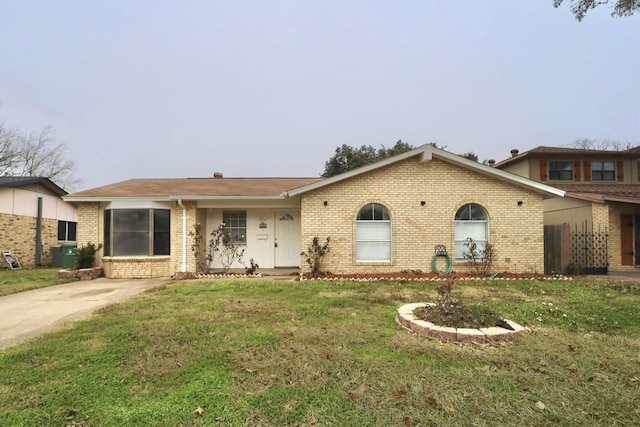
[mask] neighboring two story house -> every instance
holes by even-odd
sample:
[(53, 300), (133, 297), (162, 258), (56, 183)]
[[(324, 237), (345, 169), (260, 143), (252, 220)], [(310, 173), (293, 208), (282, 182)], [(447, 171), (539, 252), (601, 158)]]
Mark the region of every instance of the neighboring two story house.
[[(76, 242), (77, 214), (75, 204), (63, 201), (61, 197), (68, 193), (47, 178), (37, 177), (6, 177), (0, 177), (0, 250), (10, 252), (23, 266), (44, 265), (51, 265), (54, 261), (55, 250), (60, 248), (61, 243)], [(1, 267), (5, 266), (5, 260), (0, 258)]]
[[(621, 151), (599, 150), (541, 146), (522, 153), (512, 149), (511, 157), (497, 163), (495, 167), (566, 191), (565, 197), (544, 200), (544, 222), (547, 227), (567, 224), (571, 234), (563, 239), (570, 245), (570, 262), (579, 265), (588, 272), (603, 272), (608, 269), (616, 271), (632, 270), (640, 265), (640, 146)], [(547, 251), (556, 250), (548, 247)]]

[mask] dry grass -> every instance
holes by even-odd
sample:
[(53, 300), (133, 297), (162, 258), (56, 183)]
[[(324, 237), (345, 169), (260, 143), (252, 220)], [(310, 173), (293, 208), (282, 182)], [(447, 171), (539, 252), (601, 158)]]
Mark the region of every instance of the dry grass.
[(8, 295), (29, 290), (56, 285), (73, 281), (68, 279), (58, 279), (58, 269), (49, 267), (39, 267), (37, 268), (25, 268), (17, 270), (0, 269), (0, 296)]
[[(640, 422), (640, 374), (640, 322), (637, 309), (640, 293), (632, 288), (605, 283), (483, 282), (461, 284), (457, 292), (472, 300), (492, 300), (497, 310), (508, 310), (512, 319), (531, 328), (532, 332), (511, 343), (493, 347), (452, 345), (405, 333), (394, 321), (395, 311), (401, 304), (435, 299), (435, 289), (416, 284), (392, 282), (357, 283), (234, 281), (182, 282), (107, 309), (70, 329), (49, 334), (32, 343), (13, 347), (0, 353), (0, 425), (93, 425), (354, 426), (635, 425)], [(543, 302), (563, 307), (558, 313), (537, 313)], [(595, 313), (610, 320), (589, 321)]]

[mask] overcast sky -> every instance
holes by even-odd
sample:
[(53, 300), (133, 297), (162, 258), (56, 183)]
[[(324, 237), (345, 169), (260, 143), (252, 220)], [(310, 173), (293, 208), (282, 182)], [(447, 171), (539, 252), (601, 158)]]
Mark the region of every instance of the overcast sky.
[(431, 141), (457, 154), (473, 151), (483, 159), (504, 160), (513, 147), (524, 151), (540, 145), (563, 146), (579, 138), (610, 139), (640, 145), (640, 15), (614, 19), (605, 6), (592, 10), (582, 22), (577, 22), (568, 9), (570, 2), (555, 10), (551, 0), (521, 1), (325, 1), (179, 1), (157, 0), (98, 1), (0, 0), (0, 122), (30, 133), (52, 125), (54, 138), (66, 145), (68, 157), (76, 161), (81, 190), (133, 178), (208, 177), (219, 170), (227, 177), (285, 176), (318, 176), (339, 145), (389, 147), (400, 139), (416, 147)]

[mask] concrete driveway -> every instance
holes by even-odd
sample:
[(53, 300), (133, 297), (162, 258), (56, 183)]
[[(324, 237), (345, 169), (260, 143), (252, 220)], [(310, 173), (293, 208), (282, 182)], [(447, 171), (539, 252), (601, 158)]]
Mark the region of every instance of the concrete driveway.
[(51, 329), (66, 322), (75, 320), (100, 308), (117, 302), (160, 286), (168, 282), (168, 278), (150, 279), (114, 279), (101, 278), (89, 281), (80, 281), (38, 289), (0, 297), (0, 349), (7, 347)]

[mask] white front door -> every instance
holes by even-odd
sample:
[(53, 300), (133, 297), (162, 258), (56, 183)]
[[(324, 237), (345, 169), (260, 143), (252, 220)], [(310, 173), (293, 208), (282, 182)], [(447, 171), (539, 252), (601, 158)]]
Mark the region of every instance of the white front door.
[(291, 211), (281, 211), (275, 213), (275, 267), (300, 267), (300, 229), (299, 212)]

